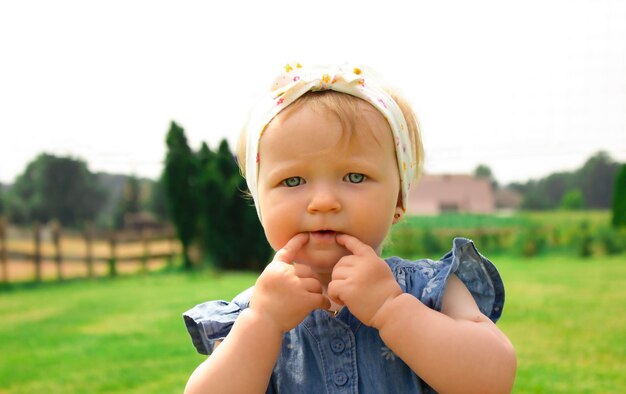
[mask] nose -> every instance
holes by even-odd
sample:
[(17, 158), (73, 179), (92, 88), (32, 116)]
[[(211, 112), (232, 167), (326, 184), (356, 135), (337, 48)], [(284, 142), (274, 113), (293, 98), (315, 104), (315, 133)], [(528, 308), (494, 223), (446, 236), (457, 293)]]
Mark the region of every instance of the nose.
[(309, 213), (314, 213), (337, 212), (341, 210), (341, 204), (337, 194), (333, 188), (324, 185), (320, 185), (315, 187), (307, 208), (308, 208)]

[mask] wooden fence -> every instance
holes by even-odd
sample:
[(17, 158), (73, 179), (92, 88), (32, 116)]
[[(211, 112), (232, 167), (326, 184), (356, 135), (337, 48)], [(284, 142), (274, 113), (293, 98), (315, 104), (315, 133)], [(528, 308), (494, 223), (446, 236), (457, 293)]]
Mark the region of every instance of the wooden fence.
[(144, 272), (171, 264), (176, 255), (180, 253), (180, 246), (172, 228), (112, 231), (96, 230), (92, 223), (86, 223), (84, 231), (65, 230), (57, 223), (53, 222), (45, 226), (35, 222), (31, 228), (20, 228), (9, 226), (5, 219), (0, 217), (0, 280), (6, 283), (13, 281), (40, 281), (44, 279), (55, 278), (59, 280), (78, 277), (115, 276), (121, 273), (136, 272)]

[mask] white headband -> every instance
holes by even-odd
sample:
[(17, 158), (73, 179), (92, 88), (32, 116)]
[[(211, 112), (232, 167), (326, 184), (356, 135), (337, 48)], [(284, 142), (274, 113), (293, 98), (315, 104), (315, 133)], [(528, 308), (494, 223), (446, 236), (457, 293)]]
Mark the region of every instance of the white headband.
[(269, 93), (263, 96), (251, 113), (250, 119), (246, 129), (246, 179), (249, 190), (254, 200), (259, 219), (261, 215), (257, 186), (259, 159), (259, 144), (261, 136), (272, 119), (288, 106), (309, 91), (320, 91), (331, 90), (351, 95), (363, 99), (378, 109), (389, 123), (395, 142), (395, 149), (401, 184), (402, 200), (402, 208), (406, 211), (407, 198), (417, 165), (417, 160), (413, 154), (407, 124), (402, 112), (395, 100), (376, 82), (372, 75), (367, 75), (361, 68), (344, 66), (334, 67), (304, 67), (298, 63), (286, 65), (283, 71), (274, 82)]

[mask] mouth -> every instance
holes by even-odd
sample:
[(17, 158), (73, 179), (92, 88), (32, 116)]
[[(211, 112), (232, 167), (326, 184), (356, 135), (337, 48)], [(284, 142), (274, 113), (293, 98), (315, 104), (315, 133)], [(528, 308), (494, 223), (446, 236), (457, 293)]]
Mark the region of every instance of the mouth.
[(335, 236), (340, 233), (335, 231), (326, 229), (325, 229), (320, 230), (312, 231), (311, 230), (310, 235), (312, 239), (321, 240), (334, 240)]
[(319, 230), (311, 232), (313, 233), (323, 235), (332, 235), (336, 234), (336, 232), (332, 230)]

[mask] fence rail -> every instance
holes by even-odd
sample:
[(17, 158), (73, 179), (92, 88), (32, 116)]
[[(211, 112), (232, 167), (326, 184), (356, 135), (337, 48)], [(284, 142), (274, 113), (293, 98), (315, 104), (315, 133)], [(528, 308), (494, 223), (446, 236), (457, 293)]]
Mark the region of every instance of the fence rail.
[(29, 228), (9, 226), (5, 219), (0, 217), (0, 282), (32, 280), (39, 281), (53, 276), (60, 280), (71, 277), (92, 277), (105, 275), (116, 276), (121, 271), (146, 271), (165, 264), (172, 264), (175, 256), (180, 253), (180, 246), (171, 227), (155, 229), (144, 229), (113, 231), (104, 231), (95, 229), (92, 223), (86, 223), (84, 231), (64, 230), (58, 223), (53, 222), (45, 226), (35, 223)]

